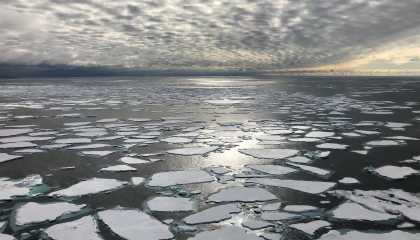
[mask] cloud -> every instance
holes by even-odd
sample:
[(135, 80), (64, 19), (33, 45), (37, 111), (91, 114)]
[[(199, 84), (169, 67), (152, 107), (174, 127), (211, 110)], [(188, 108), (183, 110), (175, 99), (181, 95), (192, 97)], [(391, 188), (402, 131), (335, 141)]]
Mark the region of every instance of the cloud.
[(342, 62), (364, 54), (371, 54), (375, 49), (407, 37), (407, 32), (415, 32), (420, 23), (420, 1), (416, 0), (397, 1), (393, 0), (368, 1), (362, 0), (213, 0), (206, 1), (194, 0), (122, 0), (118, 1), (104, 0), (5, 0), (0, 3), (0, 41), (0, 63), (37, 64), (41, 63), (95, 66), (119, 66), (144, 69), (210, 69), (214, 68), (267, 70), (285, 68), (314, 67)]

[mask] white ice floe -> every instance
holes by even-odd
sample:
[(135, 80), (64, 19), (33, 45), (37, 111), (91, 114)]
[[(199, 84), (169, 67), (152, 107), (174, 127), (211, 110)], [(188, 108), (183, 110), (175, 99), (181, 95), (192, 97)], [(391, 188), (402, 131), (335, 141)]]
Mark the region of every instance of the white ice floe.
[(255, 233), (251, 232), (248, 233), (245, 229), (233, 226), (228, 226), (220, 229), (201, 232), (194, 236), (195, 237), (188, 238), (188, 240), (213, 240), (217, 239), (240, 240), (262, 240), (262, 238), (258, 237)]
[(51, 221), (68, 214), (75, 213), (81, 211), (86, 205), (77, 205), (70, 203), (65, 202), (45, 203), (28, 202), (18, 207), (13, 211), (15, 211), (14, 224), (18, 226), (23, 226), (25, 225)]
[(335, 134), (334, 132), (318, 131), (312, 131), (305, 135), (306, 138), (325, 138), (334, 136)]
[(288, 140), (292, 141), (293, 142), (318, 142), (322, 140), (319, 138), (313, 138), (303, 137), (301, 138), (289, 138)]
[(367, 141), (366, 145), (371, 146), (379, 146), (377, 147), (386, 146), (397, 146), (402, 144), (403, 143), (393, 140), (373, 140), (368, 142)]
[(0, 163), (16, 159), (23, 157), (21, 156), (8, 154), (6, 153), (0, 153)]
[(36, 186), (42, 184), (42, 177), (39, 175), (31, 175), (22, 179), (16, 180), (11, 180), (7, 178), (0, 178), (0, 200), (8, 200), (18, 196), (26, 196), (31, 194), (31, 189)]
[(249, 217), (241, 223), (242, 226), (248, 228), (252, 230), (257, 230), (269, 227), (274, 226), (274, 224), (270, 222), (265, 221), (253, 218), (254, 217)]
[(138, 164), (149, 163), (149, 161), (143, 159), (131, 157), (124, 157), (120, 158), (120, 161), (125, 163), (128, 164)]
[(113, 165), (115, 166), (111, 166), (100, 169), (99, 171), (112, 172), (120, 172), (133, 171), (137, 171), (137, 169), (127, 165)]
[(232, 203), (231, 204), (227, 204), (215, 206), (201, 211), (197, 213), (191, 215), (183, 219), (184, 222), (191, 225), (218, 222), (231, 218), (231, 214), (241, 212), (241, 210), (238, 206), (238, 204)]
[(258, 136), (257, 139), (261, 141), (282, 141), (286, 139), (287, 138), (282, 136), (276, 135), (265, 135), (263, 136)]
[(131, 183), (135, 186), (142, 184), (145, 180), (145, 178), (141, 177), (132, 177), (130, 180)]
[(276, 129), (274, 130), (265, 130), (264, 132), (271, 135), (285, 135), (292, 134), (293, 132), (293, 130), (285, 129)]
[(356, 179), (351, 177), (345, 177), (341, 179), (340, 178), (339, 183), (344, 184), (358, 184), (360, 183), (359, 180)]
[(33, 132), (33, 129), (29, 128), (10, 128), (8, 129), (0, 129), (0, 137), (3, 137), (14, 136), (28, 133)]
[(276, 202), (272, 203), (268, 203), (261, 206), (261, 210), (264, 211), (275, 211), (279, 209), (281, 207), (282, 203), (280, 202)]
[(263, 239), (270, 240), (281, 240), (283, 236), (281, 233), (265, 232), (260, 235)]
[(94, 149), (99, 148), (110, 147), (110, 145), (108, 144), (89, 144), (85, 145), (81, 145), (68, 148), (72, 150), (85, 149)]
[(257, 202), (268, 201), (277, 199), (277, 197), (268, 191), (262, 188), (254, 187), (232, 187), (223, 189), (218, 192), (213, 194), (208, 197), (208, 201), (220, 203), (221, 202)]
[(290, 165), (298, 168), (304, 171), (314, 174), (318, 176), (324, 177), (328, 177), (333, 173), (329, 170), (328, 170), (316, 167), (305, 165), (298, 164), (292, 163), (287, 163)]
[(148, 186), (155, 187), (165, 187), (175, 185), (189, 184), (198, 183), (210, 182), (215, 179), (208, 173), (204, 171), (200, 170), (185, 170), (183, 171), (172, 171), (156, 173), (151, 176), (147, 184)]
[(95, 156), (99, 156), (101, 157), (109, 155), (115, 152), (113, 151), (107, 151), (103, 150), (105, 151), (82, 151), (81, 153), (85, 155)]
[(261, 215), (261, 219), (268, 221), (276, 221), (289, 220), (298, 218), (302, 217), (300, 215), (292, 213), (275, 211), (264, 211)]
[(406, 136), (389, 136), (384, 138), (387, 138), (385, 139), (398, 140), (412, 141), (416, 141), (420, 140), (419, 138), (410, 137)]
[(250, 165), (246, 165), (246, 167), (251, 169), (255, 170), (269, 174), (276, 175), (282, 175), (291, 173), (296, 172), (296, 169), (291, 168), (278, 165), (257, 165), (254, 164)]
[(125, 182), (113, 179), (92, 178), (87, 180), (80, 182), (67, 188), (50, 193), (49, 196), (56, 196), (73, 197), (85, 195), (90, 194), (94, 194), (115, 189), (120, 188), (128, 182)]
[(349, 145), (334, 143), (324, 143), (316, 145), (317, 148), (324, 149), (332, 149), (343, 150), (348, 148), (349, 146)]
[(297, 163), (302, 163), (306, 164), (312, 162), (312, 160), (306, 157), (302, 156), (297, 156), (289, 158), (286, 160)]
[(402, 179), (414, 174), (419, 174), (419, 171), (416, 170), (410, 167), (403, 167), (388, 165), (371, 170), (374, 171), (372, 172), (383, 177), (390, 179)]
[(89, 138), (62, 138), (64, 139), (59, 139), (55, 140), (55, 143), (58, 144), (78, 144), (87, 143), (91, 143), (91, 139)]
[(286, 180), (266, 178), (256, 178), (252, 179), (248, 179), (247, 182), (249, 183), (253, 183), (265, 185), (272, 186), (287, 188), (295, 190), (312, 194), (319, 194), (328, 190), (334, 187), (337, 184), (334, 182), (326, 182), (314, 181), (292, 180)]
[(16, 240), (16, 238), (15, 238), (11, 235), (0, 233), (0, 240)]
[(317, 231), (322, 228), (329, 227), (331, 224), (329, 222), (322, 220), (316, 220), (314, 221), (310, 221), (312, 222), (293, 224), (288, 227), (290, 227), (299, 230), (306, 233), (310, 235), (314, 235), (316, 232)]
[(23, 142), (40, 141), (45, 141), (50, 140), (55, 138), (53, 137), (43, 137), (25, 136), (13, 136), (15, 137), (1, 138), (0, 137), (0, 142), (3, 143)]
[(98, 233), (99, 231), (95, 218), (91, 216), (86, 216), (79, 219), (73, 221), (57, 224), (47, 228), (44, 232), (50, 238), (56, 240), (71, 240), (75, 239), (94, 240), (103, 240)]
[(218, 147), (189, 147), (187, 148), (183, 148), (170, 150), (166, 151), (171, 154), (179, 155), (183, 155), (187, 156), (192, 155), (203, 155), (214, 151), (218, 149)]
[(397, 189), (390, 189), (388, 190), (380, 190), (370, 191), (356, 190), (352, 191), (338, 190), (334, 191), (333, 194), (350, 200), (358, 203), (368, 208), (379, 212), (386, 213), (401, 214), (412, 221), (420, 222), (420, 198), (413, 194)]
[(416, 232), (409, 232), (397, 230), (392, 231), (388, 232), (377, 232), (379, 231), (364, 232), (353, 230), (348, 231), (331, 231), (321, 236), (320, 240), (418, 240), (420, 233)]
[(182, 144), (191, 143), (192, 141), (192, 139), (181, 137), (170, 137), (166, 138), (160, 140), (167, 143), (178, 144)]
[(318, 208), (313, 206), (307, 205), (287, 205), (284, 209), (284, 211), (293, 212), (298, 212), (296, 213), (304, 212), (315, 211), (319, 210)]
[(299, 151), (298, 150), (290, 149), (284, 149), (272, 148), (270, 149), (240, 149), (239, 152), (243, 154), (249, 155), (256, 158), (269, 159), (282, 159), (286, 158), (291, 157), (299, 153)]
[(188, 198), (174, 197), (158, 196), (160, 197), (155, 197), (150, 200), (146, 202), (146, 205), (149, 210), (153, 212), (172, 212), (191, 211), (195, 210), (196, 206), (196, 202)]
[(393, 220), (397, 219), (398, 215), (393, 215), (386, 213), (371, 210), (360, 205), (360, 204), (352, 202), (345, 202), (337, 207), (328, 213), (335, 219), (350, 221), (386, 221)]
[(121, 209), (117, 208), (99, 212), (98, 216), (101, 221), (109, 227), (109, 229), (120, 237), (127, 240), (137, 240), (140, 238), (146, 237), (149, 240), (156, 240), (169, 239), (173, 238), (173, 234), (170, 232), (169, 227), (158, 220), (147, 214), (139, 210), (133, 209)]
[(241, 100), (223, 99), (216, 99), (214, 100), (205, 100), (204, 102), (214, 105), (229, 105), (238, 104), (244, 102)]
[(26, 148), (37, 147), (38, 145), (34, 143), (30, 142), (14, 142), (10, 143), (0, 144), (0, 148), (2, 149), (15, 148)]
[(411, 123), (407, 123), (393, 122), (387, 122), (387, 124), (385, 126), (389, 128), (404, 128), (412, 125)]

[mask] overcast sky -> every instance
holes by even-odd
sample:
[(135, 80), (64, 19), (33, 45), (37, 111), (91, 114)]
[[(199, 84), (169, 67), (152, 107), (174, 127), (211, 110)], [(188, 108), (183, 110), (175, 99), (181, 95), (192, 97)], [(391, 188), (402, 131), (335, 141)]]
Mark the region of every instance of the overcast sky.
[(143, 69), (238, 69), (271, 70), (288, 68), (327, 67), (420, 69), (420, 62), (420, 4), (418, 0), (235, 0), (55, 0), (0, 0), (0, 63), (37, 65), (41, 63), (89, 66), (119, 66)]

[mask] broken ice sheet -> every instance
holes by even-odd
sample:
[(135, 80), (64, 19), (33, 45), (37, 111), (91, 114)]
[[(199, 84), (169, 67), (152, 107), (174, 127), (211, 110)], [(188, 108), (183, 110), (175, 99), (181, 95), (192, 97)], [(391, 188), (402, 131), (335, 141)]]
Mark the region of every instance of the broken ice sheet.
[(295, 212), (299, 213), (304, 212), (315, 211), (319, 210), (318, 208), (313, 206), (307, 205), (288, 205), (282, 210), (290, 212)]
[(120, 172), (133, 171), (137, 171), (137, 169), (127, 165), (113, 165), (115, 166), (111, 166), (100, 169), (99, 171), (104, 172)]
[(188, 238), (188, 240), (213, 240), (217, 239), (236, 240), (262, 240), (262, 238), (258, 237), (255, 233), (251, 232), (247, 232), (245, 229), (233, 226), (227, 226), (220, 229), (201, 232), (195, 235), (194, 237)]
[(101, 157), (109, 155), (115, 152), (116, 151), (83, 151), (81, 152), (83, 155), (96, 156)]
[(0, 200), (8, 200), (18, 196), (32, 196), (37, 195), (46, 190), (47, 190), (47, 187), (44, 187), (41, 175), (31, 175), (21, 179), (17, 180), (13, 180), (6, 178), (0, 178)]
[(272, 148), (270, 149), (240, 149), (239, 152), (243, 154), (249, 155), (256, 158), (269, 159), (282, 159), (294, 156), (300, 152), (298, 150), (290, 149), (284, 149)]
[(325, 138), (334, 136), (335, 134), (334, 132), (318, 131), (312, 131), (305, 135), (306, 138)]
[(291, 173), (296, 172), (296, 170), (292, 168), (278, 165), (259, 165), (254, 164), (250, 165), (246, 165), (246, 167), (251, 169), (255, 170), (269, 174), (276, 175), (283, 175)]
[(215, 206), (201, 211), (197, 213), (191, 215), (183, 219), (184, 222), (191, 225), (199, 224), (212, 223), (218, 222), (231, 218), (231, 214), (241, 212), (241, 210), (238, 205), (239, 204), (232, 203), (228, 204), (227, 204)]
[(149, 161), (143, 159), (137, 158), (126, 156), (127, 157), (123, 157), (118, 160), (127, 164), (138, 164), (149, 163)]
[(178, 144), (182, 144), (191, 143), (192, 141), (192, 139), (181, 137), (170, 137), (166, 138), (160, 140), (167, 143)]
[(319, 194), (328, 190), (334, 187), (337, 184), (334, 182), (325, 182), (315, 181), (293, 180), (286, 180), (267, 178), (256, 178), (252, 179), (248, 179), (246, 182), (248, 183), (252, 183), (270, 186), (280, 187), (287, 188), (295, 190), (312, 194)]
[(303, 217), (297, 214), (285, 212), (275, 211), (264, 211), (261, 216), (261, 219), (268, 221), (278, 221), (289, 220)]
[(14, 142), (10, 143), (0, 144), (0, 148), (2, 149), (15, 148), (24, 148), (37, 147), (38, 145), (34, 143), (30, 142)]
[(247, 217), (241, 224), (242, 226), (252, 230), (257, 230), (269, 227), (274, 226), (274, 224), (270, 222), (265, 221), (257, 219), (253, 217)]
[(396, 220), (398, 217), (398, 215), (393, 215), (386, 213), (371, 210), (362, 206), (357, 203), (351, 202), (345, 202), (329, 212), (334, 219), (349, 221), (362, 221), (385, 222), (391, 220)]
[(359, 180), (356, 179), (351, 177), (345, 177), (341, 179), (340, 178), (339, 183), (344, 184), (356, 184), (360, 183)]
[(178, 185), (198, 183), (210, 182), (214, 181), (214, 177), (213, 177), (208, 173), (204, 171), (200, 170), (186, 170), (182, 171), (172, 171), (156, 173), (151, 176), (147, 184), (148, 186), (153, 187), (166, 187), (174, 185)]
[(145, 180), (145, 178), (141, 177), (132, 177), (130, 180), (133, 185), (136, 186), (142, 184)]
[(0, 240), (16, 240), (16, 238), (15, 238), (11, 235), (0, 233)]
[(316, 220), (314, 221), (313, 221), (305, 223), (301, 223), (289, 225), (289, 227), (305, 232), (306, 234), (313, 235), (320, 229), (322, 228), (329, 227), (331, 224), (329, 222), (322, 220)]
[(347, 230), (337, 231), (333, 230), (321, 236), (320, 240), (418, 240), (420, 233), (416, 232), (409, 232), (397, 230), (384, 232), (380, 231), (376, 231), (364, 232), (353, 230)]
[(6, 137), (19, 135), (28, 133), (33, 132), (33, 129), (29, 128), (10, 128), (8, 129), (0, 129), (0, 137)]
[(416, 170), (410, 167), (403, 167), (388, 165), (373, 169), (369, 168), (367, 169), (373, 172), (373, 173), (386, 178), (395, 180), (396, 179), (402, 179), (414, 174), (419, 174), (419, 171)]
[(149, 240), (155, 240), (168, 239), (173, 238), (173, 234), (169, 231), (169, 227), (158, 220), (147, 214), (139, 210), (135, 209), (126, 209), (114, 208), (116, 209), (105, 210), (98, 213), (98, 216), (101, 221), (109, 227), (109, 229), (123, 239), (130, 240), (137, 240), (140, 238), (145, 237)]
[(49, 196), (54, 196), (75, 197), (90, 194), (94, 194), (119, 188), (128, 183), (114, 179), (92, 178), (87, 180), (80, 182), (67, 188), (50, 193)]
[(256, 187), (232, 187), (223, 189), (216, 193), (212, 194), (208, 197), (208, 201), (217, 203), (224, 202), (261, 202), (265, 201), (276, 200), (277, 198), (276, 196), (265, 189)]
[(320, 144), (316, 145), (317, 148), (324, 149), (332, 149), (343, 150), (348, 148), (349, 146), (344, 144), (332, 143), (322, 143), (324, 144)]
[(188, 198), (176, 197), (172, 197), (158, 196), (160, 197), (155, 197), (151, 199), (146, 202), (146, 205), (149, 210), (153, 212), (175, 212), (188, 211), (192, 211), (196, 209), (196, 203), (195, 201)]
[(218, 149), (218, 147), (190, 147), (186, 148), (182, 148), (170, 150), (166, 151), (171, 154), (188, 156), (191, 155), (203, 155), (214, 151)]
[(16, 159), (23, 157), (21, 156), (16, 155), (12, 155), (5, 153), (0, 153), (0, 163)]
[(50, 238), (56, 240), (72, 240), (76, 239), (95, 240), (103, 240), (98, 233), (99, 231), (95, 218), (91, 216), (86, 216), (79, 219), (73, 221), (57, 224), (50, 227), (44, 230), (45, 234)]
[(73, 213), (80, 212), (86, 205), (77, 205), (70, 203), (65, 202), (43, 203), (29, 202), (24, 204), (17, 207), (14, 211), (12, 224), (17, 226), (21, 226), (43, 222), (52, 221), (60, 217), (64, 217), (64, 215), (68, 215)]
[(330, 176), (333, 173), (329, 170), (328, 170), (316, 167), (304, 165), (292, 163), (287, 163), (290, 165), (298, 168), (302, 170), (318, 176), (326, 178)]
[(91, 143), (91, 139), (87, 138), (66, 138), (62, 139), (59, 139), (55, 140), (55, 143), (58, 144), (76, 144), (80, 143), (78, 144), (85, 143)]
[(400, 141), (390, 140), (374, 140), (367, 142), (366, 145), (369, 146), (383, 147), (388, 146), (398, 146), (404, 144)]

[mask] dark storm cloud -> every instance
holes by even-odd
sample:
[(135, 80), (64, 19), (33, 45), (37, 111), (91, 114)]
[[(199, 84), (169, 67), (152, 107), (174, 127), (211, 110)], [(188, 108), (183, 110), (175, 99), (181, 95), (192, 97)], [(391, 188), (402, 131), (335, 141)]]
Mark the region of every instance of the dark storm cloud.
[(4, 63), (35, 64), (43, 63), (56, 64), (120, 66), (140, 68), (165, 69), (178, 68), (231, 68), (270, 69), (314, 66), (333, 63), (370, 50), (385, 43), (404, 37), (406, 32), (412, 32), (420, 23), (420, 1), (416, 0), (397, 1), (393, 0), (370, 1), (358, 0), (218, 0), (209, 1), (189, 0), (147, 0), (143, 1), (125, 0), (116, 1), (90, 0), (17, 0), (0, 2), (0, 61)]

